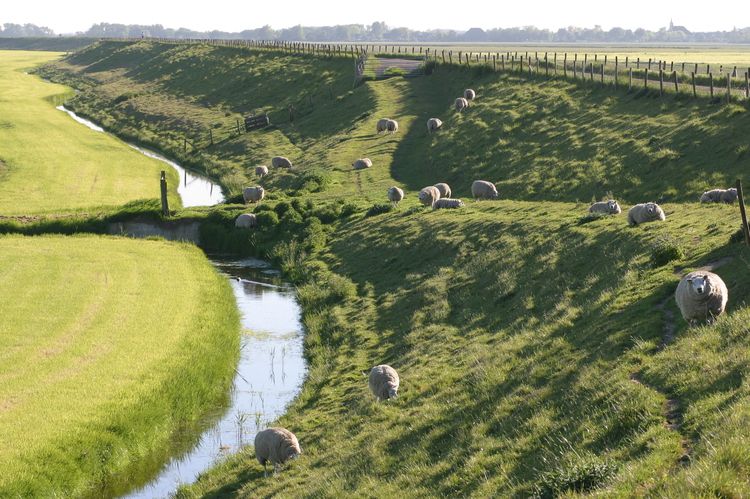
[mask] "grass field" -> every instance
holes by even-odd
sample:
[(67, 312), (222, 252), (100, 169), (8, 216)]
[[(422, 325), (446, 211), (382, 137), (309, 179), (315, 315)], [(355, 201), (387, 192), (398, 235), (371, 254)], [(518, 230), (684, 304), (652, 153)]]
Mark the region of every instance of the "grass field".
[[(33, 214), (68, 209), (118, 205), (137, 199), (159, 197), (159, 171), (164, 168), (162, 164), (141, 155), (120, 141), (104, 134), (94, 132), (70, 119), (66, 114), (55, 109), (51, 98), (71, 91), (63, 86), (47, 83), (26, 73), (35, 66), (57, 59), (62, 54), (45, 52), (0, 51), (0, 162), (0, 215)], [(172, 206), (179, 206), (179, 198), (176, 193), (177, 174), (171, 168), (168, 172)]]
[[(306, 454), (278, 476), (266, 480), (250, 449), (218, 467), (180, 496), (489, 496), (550, 497), (594, 492), (605, 496), (742, 496), (750, 494), (750, 442), (745, 430), (750, 416), (750, 399), (745, 380), (750, 359), (747, 338), (750, 249), (730, 239), (739, 225), (737, 206), (698, 205), (699, 193), (710, 187), (726, 187), (747, 170), (747, 104), (724, 105), (554, 81), (530, 80), (473, 69), (441, 68), (430, 77), (369, 82), (349, 91), (350, 63), (327, 59), (279, 60), (225, 48), (103, 43), (44, 70), (86, 90), (72, 103), (94, 117), (179, 151), (178, 135), (188, 129), (181, 117), (194, 114), (242, 113), (249, 101), (274, 107), (259, 85), (285, 67), (285, 77), (315, 69), (333, 85), (333, 96), (291, 123), (277, 120), (273, 128), (229, 138), (195, 158), (217, 177), (241, 183), (256, 183), (251, 167), (278, 153), (294, 158), (297, 171), (272, 174), (262, 181), (270, 195), (257, 210), (264, 223), (242, 243), (256, 246), (280, 226), (294, 227), (270, 254), (300, 283), (310, 372), (302, 393), (279, 422), (298, 435)], [(710, 263), (726, 281), (730, 295), (728, 313), (715, 327), (687, 328), (671, 298), (681, 273)], [(417, 207), (416, 191), (423, 186), (448, 180), (456, 196), (466, 198), (472, 179), (496, 181), (502, 201), (470, 203), (463, 210), (434, 212)], [(589, 202), (612, 193), (626, 207), (645, 200), (658, 200), (667, 212), (667, 222), (629, 229), (624, 216), (591, 220), (583, 218)], [(394, 402), (374, 403), (361, 373), (378, 363), (389, 363), (401, 372), (401, 396)], [(126, 86), (147, 85), (149, 101), (163, 103), (155, 114), (139, 103), (116, 102)], [(326, 217), (315, 211), (338, 199), (360, 207), (352, 216)], [(451, 111), (452, 100), (468, 87), (477, 89), (477, 101), (461, 116)], [(381, 208), (387, 187), (396, 184), (408, 192), (398, 211)], [(306, 92), (307, 79), (289, 77), (284, 92), (291, 101)], [(399, 133), (378, 136), (374, 132), (378, 117), (398, 119)], [(444, 129), (430, 137), (424, 123), (431, 116), (443, 118)], [(349, 165), (358, 157), (372, 157), (374, 167), (355, 173)], [(255, 70), (222, 73), (216, 69), (231, 65)], [(215, 89), (208, 100), (204, 88)]]
[(200, 251), (188, 245), (92, 236), (0, 236), (0, 393), (0, 497), (79, 497), (96, 492), (110, 475), (134, 473), (165, 452), (173, 433), (202, 414), (209, 407), (222, 401), (233, 376), (239, 341), (239, 322), (231, 291), (226, 281), (215, 272)]

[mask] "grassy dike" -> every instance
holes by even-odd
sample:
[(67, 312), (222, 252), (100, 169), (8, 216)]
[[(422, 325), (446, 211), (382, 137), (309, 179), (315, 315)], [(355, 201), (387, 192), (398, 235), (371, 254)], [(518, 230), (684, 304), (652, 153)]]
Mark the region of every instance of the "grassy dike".
[[(311, 371), (300, 395), (279, 422), (297, 433), (306, 454), (287, 471), (265, 480), (249, 449), (206, 474), (196, 485), (180, 490), (180, 497), (259, 496), (552, 496), (590, 492), (619, 496), (743, 495), (750, 493), (747, 427), (750, 405), (745, 376), (750, 359), (747, 338), (750, 251), (732, 237), (739, 223), (736, 206), (700, 206), (696, 201), (704, 188), (727, 185), (746, 167), (747, 108), (615, 92), (558, 81), (531, 81), (483, 72), (438, 67), (432, 77), (371, 82), (346, 91), (349, 67), (336, 59), (299, 59), (212, 47), (107, 43), (96, 45), (43, 71), (85, 90), (72, 104), (126, 132), (137, 129), (149, 140), (180, 152), (175, 138), (189, 129), (185, 117), (245, 112), (248, 101), (283, 105), (306, 92), (307, 84), (290, 76), (314, 68), (341, 85), (333, 100), (292, 123), (228, 139), (193, 156), (236, 194), (243, 182), (255, 182), (251, 167), (277, 153), (292, 156), (300, 168), (262, 180), (272, 196), (257, 209), (262, 226), (253, 233), (231, 231), (231, 208), (222, 209), (204, 226), (209, 240), (275, 258), (285, 272), (298, 282)], [(714, 264), (731, 291), (728, 313), (715, 327), (687, 329), (671, 299), (681, 271)], [(499, 183), (502, 201), (473, 203), (458, 211), (433, 212), (416, 207), (416, 189), (446, 179), (463, 198), (477, 176)], [(623, 215), (606, 219), (583, 218), (589, 201), (611, 191), (624, 206), (657, 199), (667, 211), (667, 222), (628, 229)], [(383, 361), (402, 373), (401, 397), (379, 405), (369, 395), (362, 372)], [(449, 111), (453, 98), (468, 86), (477, 89), (478, 101), (462, 116)], [(398, 210), (377, 207), (393, 183), (408, 189), (407, 198)], [(375, 136), (374, 122), (384, 115), (400, 120), (400, 132), (391, 136)], [(148, 89), (132, 103), (120, 99), (123, 88), (139, 83)], [(428, 137), (423, 123), (432, 115), (444, 119), (444, 131)], [(362, 173), (351, 172), (351, 160), (370, 156), (376, 165)], [(137, 99), (165, 104), (151, 114)], [(283, 88), (262, 83), (287, 78)]]

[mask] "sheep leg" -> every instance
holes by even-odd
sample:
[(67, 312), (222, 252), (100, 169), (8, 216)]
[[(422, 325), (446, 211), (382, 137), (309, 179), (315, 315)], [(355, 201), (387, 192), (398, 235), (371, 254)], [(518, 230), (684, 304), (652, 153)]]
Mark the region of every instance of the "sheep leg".
[(263, 465), (264, 469), (264, 477), (266, 478), (268, 477), (267, 466), (266, 468), (266, 464), (264, 461)]
[(278, 474), (279, 470), (279, 465), (278, 463), (274, 463), (274, 476)]

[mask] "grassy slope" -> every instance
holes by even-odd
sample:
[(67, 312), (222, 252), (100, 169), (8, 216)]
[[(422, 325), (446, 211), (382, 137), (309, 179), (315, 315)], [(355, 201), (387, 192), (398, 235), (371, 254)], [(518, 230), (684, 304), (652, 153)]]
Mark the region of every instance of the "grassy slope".
[[(0, 214), (31, 214), (104, 205), (119, 205), (135, 199), (158, 197), (158, 175), (164, 164), (144, 157), (121, 142), (104, 134), (94, 132), (70, 119), (67, 115), (55, 109), (51, 99), (70, 90), (63, 87), (43, 82), (24, 72), (34, 66), (56, 59), (61, 54), (42, 52), (5, 51), (0, 53), (0, 159), (5, 165), (0, 171)], [(177, 176), (171, 169), (168, 173), (172, 186), (176, 186)], [(175, 187), (172, 193), (172, 203), (178, 203)]]
[[(213, 471), (184, 495), (352, 494), (363, 495), (526, 495), (568, 485), (599, 486), (614, 494), (748, 493), (748, 442), (743, 432), (750, 404), (743, 378), (750, 353), (746, 346), (747, 248), (727, 242), (737, 225), (736, 207), (699, 205), (693, 202), (705, 187), (728, 184), (748, 160), (740, 132), (747, 124), (746, 108), (712, 106), (590, 89), (560, 82), (532, 82), (441, 68), (430, 78), (369, 83), (345, 97), (352, 106), (331, 125), (336, 106), (323, 106), (296, 124), (273, 130), (296, 142), (306, 170), (326, 171), (330, 187), (312, 198), (350, 197), (361, 204), (384, 201), (384, 188), (395, 181), (410, 190), (399, 212), (341, 222), (326, 249), (314, 257), (342, 275), (301, 287), (311, 371), (303, 392), (280, 422), (300, 435), (307, 456), (273, 480), (264, 480), (249, 451)], [(680, 271), (730, 255), (734, 258), (718, 270), (730, 288), (729, 316), (714, 328), (685, 329), (671, 298)], [(476, 176), (499, 182), (505, 201), (472, 203), (462, 211), (433, 213), (414, 209), (416, 189), (446, 179), (462, 197)], [(629, 230), (623, 216), (576, 225), (589, 200), (609, 191), (629, 204), (650, 199), (663, 200), (668, 222)], [(389, 362), (402, 372), (402, 397), (393, 403), (375, 404), (369, 396), (361, 372), (380, 362)], [(449, 111), (453, 98), (467, 85), (479, 90), (477, 104), (461, 117)], [(247, 177), (246, 160), (227, 143), (210, 152)], [(374, 136), (374, 121), (383, 115), (399, 119), (401, 130), (396, 136)], [(652, 258), (660, 246), (682, 250), (684, 255), (667, 264)], [(671, 398), (678, 402), (683, 425), (671, 430), (666, 424)], [(443, 132), (428, 138), (423, 123), (432, 115), (446, 121)], [(345, 166), (360, 156), (372, 157), (376, 166), (359, 174)], [(670, 313), (678, 318), (675, 341), (660, 348)], [(137, 125), (140, 115), (122, 108), (114, 118)], [(92, 108), (107, 102), (104, 92), (80, 98)], [(155, 99), (174, 99), (171, 89), (154, 85)], [(93, 48), (113, 65), (116, 48)], [(107, 70), (126, 76), (132, 71), (127, 61)], [(262, 152), (265, 134), (250, 134), (239, 141), (255, 141)], [(285, 185), (272, 175), (267, 184), (273, 189)], [(288, 92), (297, 96), (304, 87), (294, 86)], [(200, 103), (197, 95), (183, 110)]]
[(39, 237), (7, 236), (0, 237), (0, 349), (0, 448), (0, 497), (80, 496), (94, 491), (106, 476), (141, 468), (168, 445), (173, 432), (222, 398), (232, 377), (236, 352), (238, 340), (238, 317), (228, 284), (210, 266), (200, 251), (188, 245), (101, 237)]

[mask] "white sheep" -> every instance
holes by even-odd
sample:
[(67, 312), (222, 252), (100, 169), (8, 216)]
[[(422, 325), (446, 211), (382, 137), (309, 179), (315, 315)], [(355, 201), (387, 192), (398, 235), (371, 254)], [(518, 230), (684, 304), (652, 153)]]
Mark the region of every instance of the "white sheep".
[(286, 428), (275, 427), (260, 431), (256, 436), (254, 442), (255, 455), (260, 464), (264, 467), (264, 475), (267, 476), (266, 463), (269, 462), (274, 466), (274, 474), (278, 471), (279, 467), (289, 460), (295, 459), (301, 455), (302, 451), (296, 436)]
[(257, 219), (255, 214), (251, 213), (243, 213), (238, 216), (235, 221), (235, 228), (241, 228), (245, 229), (255, 227), (257, 226)]
[(431, 133), (441, 128), (443, 123), (440, 119), (436, 118), (432, 118), (428, 119), (427, 124), (428, 133)]
[(369, 387), (371, 391), (379, 401), (397, 397), (397, 392), (399, 387), (400, 381), (398, 374), (390, 365), (379, 365), (372, 368), (369, 375)]
[(261, 178), (268, 174), (269, 171), (267, 166), (263, 165), (261, 165), (255, 167), (255, 174), (260, 178)]
[(466, 89), (464, 92), (464, 98), (470, 101), (475, 99), (476, 95), (475, 91), (472, 89)]
[(460, 199), (441, 198), (436, 200), (433, 205), (433, 209), (452, 209), (464, 207), (464, 202)]
[(714, 203), (723, 202), (729, 204), (734, 203), (738, 196), (736, 188), (732, 188), (728, 189), (713, 189), (705, 192), (701, 195), (700, 202), (703, 203)]
[(245, 203), (259, 203), (263, 199), (265, 195), (265, 189), (261, 186), (255, 186), (243, 189), (243, 198)]
[(371, 167), (373, 163), (372, 162), (369, 158), (363, 158), (355, 160), (352, 164), (352, 167), (356, 170), (357, 170), (365, 169)]
[(591, 205), (589, 209), (589, 213), (595, 213), (614, 214), (612, 215), (620, 214), (622, 210), (619, 204), (616, 200), (610, 200), (604, 201), (596, 202)]
[(450, 198), (452, 193), (450, 186), (446, 183), (439, 183), (434, 185), (440, 192), (440, 197), (443, 198)]
[(680, 281), (675, 292), (675, 299), (683, 317), (692, 326), (702, 322), (711, 324), (724, 312), (728, 299), (728, 290), (722, 279), (714, 273), (706, 271), (694, 271), (684, 276)]
[(387, 194), (388, 199), (392, 204), (397, 205), (404, 197), (404, 191), (398, 187), (393, 186), (388, 189)]
[(387, 122), (387, 131), (390, 133), (396, 133), (398, 130), (398, 122), (395, 120), (389, 119)]
[(391, 120), (388, 118), (383, 118), (379, 120), (378, 121), (376, 126), (377, 132), (377, 133), (386, 132), (388, 129), (388, 122)]
[(461, 112), (465, 109), (469, 107), (469, 103), (467, 99), (462, 97), (460, 97), (455, 100), (455, 107), (456, 111)]
[(471, 189), (472, 195), (475, 199), (498, 199), (498, 193), (497, 189), (495, 185), (487, 181), (483, 180), (477, 180), (472, 183)]
[(290, 160), (285, 157), (277, 156), (272, 158), (272, 166), (275, 168), (292, 168), (292, 164)]
[(666, 218), (665, 214), (661, 207), (658, 204), (651, 202), (634, 205), (628, 212), (628, 223), (633, 226), (643, 223), (657, 221), (664, 221)]
[(721, 201), (728, 204), (733, 204), (738, 198), (737, 188), (730, 188), (725, 190), (721, 197)]
[(432, 207), (435, 202), (441, 197), (440, 192), (435, 186), (429, 186), (424, 188), (419, 192), (418, 197), (421, 204)]

